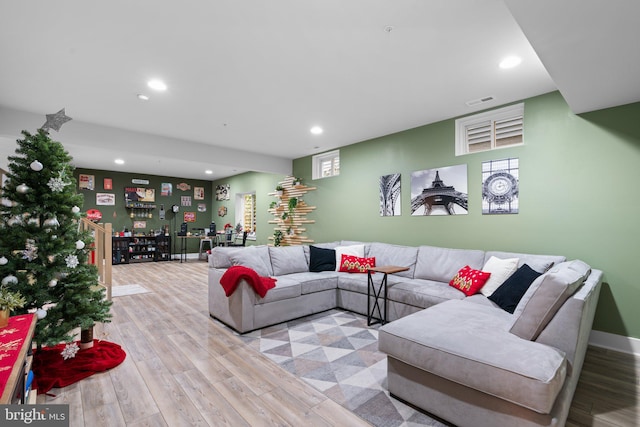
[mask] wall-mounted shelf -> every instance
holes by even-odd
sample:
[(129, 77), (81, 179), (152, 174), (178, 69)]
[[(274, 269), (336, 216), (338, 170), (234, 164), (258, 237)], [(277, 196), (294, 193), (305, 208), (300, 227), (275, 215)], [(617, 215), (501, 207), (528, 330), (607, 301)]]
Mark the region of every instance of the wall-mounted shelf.
[[(284, 188), (281, 195), (274, 191), (268, 194), (277, 198), (276, 205), (268, 210), (275, 218), (267, 222), (276, 225), (274, 231), (280, 231), (282, 234), (280, 241), (281, 246), (298, 245), (309, 243), (314, 241), (303, 234), (307, 229), (302, 225), (315, 223), (315, 220), (306, 219), (307, 214), (316, 209), (316, 207), (307, 205), (302, 198), (307, 192), (316, 190), (316, 188), (303, 185), (294, 185), (294, 177), (289, 176), (278, 184)], [(289, 200), (295, 197), (297, 200), (297, 205), (290, 213), (289, 206)], [(275, 237), (270, 235), (269, 239), (275, 243)]]

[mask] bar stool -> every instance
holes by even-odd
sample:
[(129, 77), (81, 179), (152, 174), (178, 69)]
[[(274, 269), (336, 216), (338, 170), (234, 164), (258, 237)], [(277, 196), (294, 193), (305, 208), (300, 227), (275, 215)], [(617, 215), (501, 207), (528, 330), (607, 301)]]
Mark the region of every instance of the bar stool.
[[(207, 260), (206, 254), (206, 250), (210, 250), (213, 249), (213, 239), (208, 237), (200, 239), (199, 248), (199, 253), (198, 260), (203, 260), (201, 259)], [(204, 245), (206, 243), (208, 244), (208, 248), (205, 248)], [(204, 257), (203, 259), (203, 255), (205, 255)]]

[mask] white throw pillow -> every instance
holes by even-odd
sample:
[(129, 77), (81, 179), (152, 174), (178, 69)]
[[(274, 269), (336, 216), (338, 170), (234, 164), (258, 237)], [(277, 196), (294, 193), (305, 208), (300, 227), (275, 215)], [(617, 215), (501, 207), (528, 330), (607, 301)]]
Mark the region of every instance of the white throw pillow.
[(339, 271), (342, 258), (342, 254), (347, 255), (356, 256), (364, 259), (364, 249), (365, 245), (363, 243), (362, 245), (342, 246), (338, 246), (335, 248), (336, 256), (336, 270), (334, 271)]
[(492, 273), (485, 285), (480, 289), (480, 293), (487, 297), (488, 297), (517, 270), (519, 259), (517, 258), (501, 259), (494, 256), (491, 256), (482, 269), (482, 271)]

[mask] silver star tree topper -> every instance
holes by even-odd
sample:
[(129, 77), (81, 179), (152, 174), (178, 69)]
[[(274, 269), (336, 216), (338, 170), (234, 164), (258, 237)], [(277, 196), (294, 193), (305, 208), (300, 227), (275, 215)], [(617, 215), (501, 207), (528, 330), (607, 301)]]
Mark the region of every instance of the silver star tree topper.
[(66, 116), (64, 108), (54, 114), (46, 114), (46, 121), (40, 129), (46, 130), (53, 129), (59, 131), (62, 125), (73, 118)]

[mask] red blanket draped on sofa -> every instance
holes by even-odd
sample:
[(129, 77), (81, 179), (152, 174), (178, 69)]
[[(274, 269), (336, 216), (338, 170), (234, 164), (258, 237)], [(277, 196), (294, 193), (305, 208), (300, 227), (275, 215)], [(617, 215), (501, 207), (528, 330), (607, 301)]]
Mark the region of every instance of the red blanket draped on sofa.
[(220, 283), (225, 291), (226, 296), (229, 297), (235, 290), (242, 279), (246, 280), (263, 299), (267, 292), (267, 291), (275, 286), (276, 279), (268, 277), (259, 276), (255, 270), (244, 266), (232, 266), (221, 276)]

